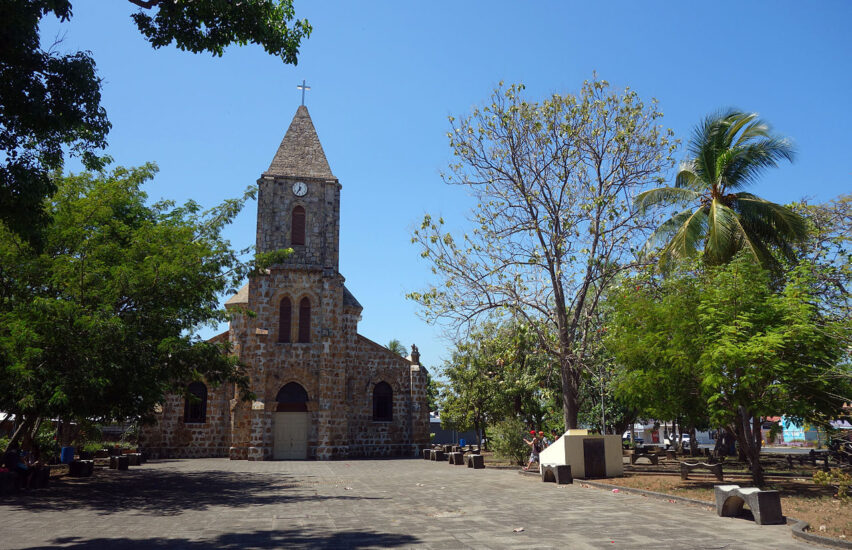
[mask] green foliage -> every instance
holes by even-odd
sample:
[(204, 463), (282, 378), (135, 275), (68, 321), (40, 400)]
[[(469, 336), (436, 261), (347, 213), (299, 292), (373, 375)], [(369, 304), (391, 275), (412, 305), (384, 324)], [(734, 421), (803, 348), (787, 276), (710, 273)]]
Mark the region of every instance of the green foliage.
[(398, 339), (393, 339), (388, 343), (387, 347), (391, 352), (401, 356), (402, 357), (407, 357), (408, 353), (405, 347), (401, 343)]
[(412, 238), (441, 281), (424, 290), (407, 295), (421, 305), (428, 321), (443, 320), (465, 330), (491, 316), (522, 321), (532, 333), (539, 351), (558, 369), (559, 382), (547, 387), (561, 392), (561, 410), (567, 427), (577, 427), (582, 376), (592, 366), (586, 343), (600, 297), (612, 280), (635, 265), (634, 247), (646, 236), (647, 222), (641, 218), (632, 200), (642, 187), (662, 182), (661, 173), (670, 166), (675, 145), (671, 132), (658, 125), (661, 114), (655, 102), (646, 105), (634, 90), (612, 90), (606, 81), (586, 81), (578, 94), (553, 95), (539, 102), (526, 100), (523, 85), (501, 86), (492, 94), (489, 103), (458, 120), (451, 118), (448, 139), (456, 161), (444, 177), (446, 183), (464, 185), (478, 202), (471, 214), (472, 228), (464, 235), (452, 235), (441, 218), (426, 215)]
[[(64, 151), (80, 158), (87, 170), (100, 170), (109, 159), (98, 154), (107, 145), (106, 138), (111, 126), (101, 102), (101, 81), (94, 61), (88, 52), (59, 53), (53, 45), (45, 49), (40, 42), (39, 25), (42, 18), (52, 16), (67, 22), (72, 16), (71, 0), (9, 0), (0, 3), (0, 113), (0, 219), (8, 229), (35, 247), (42, 242), (41, 232), (50, 222), (43, 201), (57, 190), (50, 173), (63, 167)], [(311, 28), (307, 21), (294, 20), (292, 0), (255, 0), (248, 2), (224, 2), (219, 0), (169, 1), (151, 0), (130, 0), (140, 8), (157, 10), (153, 15), (140, 11), (132, 16), (140, 31), (156, 49), (174, 42), (179, 49), (221, 55), (228, 44), (256, 43), (288, 64), (296, 64), (299, 42), (310, 35)]]
[(297, 65), (298, 49), (302, 39), (310, 36), (312, 29), (307, 20), (294, 20), (295, 12), (292, 0), (254, 0), (250, 2), (223, 2), (219, 0), (195, 0), (191, 2), (130, 1), (141, 7), (155, 7), (157, 11), (153, 16), (141, 11), (131, 15), (139, 30), (155, 49), (174, 43), (179, 49), (195, 53), (208, 52), (221, 57), (229, 44), (244, 45), (254, 43), (261, 45), (267, 53), (279, 57), (287, 64)]
[(852, 474), (836, 469), (829, 472), (818, 471), (813, 474), (813, 480), (815, 484), (826, 486), (837, 486), (837, 492), (834, 496), (838, 498), (845, 504), (852, 502), (852, 495), (849, 490), (852, 485)]
[(527, 432), (522, 421), (516, 418), (510, 418), (498, 422), (491, 427), (489, 431), (489, 444), (497, 456), (511, 460), (519, 465), (525, 464), (526, 460), (530, 453), (529, 447), (524, 441), (524, 436)]
[(457, 343), (451, 359), (444, 366), (443, 373), (447, 380), (440, 402), (442, 424), (461, 430), (472, 428), (480, 430), (493, 421), (508, 416), (515, 416), (533, 425), (541, 425), (543, 420), (556, 406), (558, 387), (557, 377), (545, 355), (541, 354), (535, 345), (535, 338), (530, 328), (522, 323), (499, 325), (489, 323), (472, 332), (465, 341)]
[(86, 173), (57, 180), (57, 193), (48, 206), (52, 222), (45, 228), (43, 247), (35, 250), (0, 223), (0, 409), (20, 414), (30, 423), (39, 418), (122, 420), (146, 413), (162, 400), (166, 391), (182, 390), (190, 381), (203, 378), (213, 386), (229, 380), (244, 390), (247, 382), (226, 344), (202, 341), (194, 332), (199, 325), (227, 320), (227, 313), (219, 308), (220, 294), (234, 290), (254, 266), (243, 264), (220, 233), (240, 209), (230, 203), (203, 213), (193, 201), (177, 208), (168, 201), (149, 206), (141, 187), (157, 170), (152, 164), (139, 168), (117, 170), (96, 176)]
[(49, 421), (43, 421), (33, 439), (33, 441), (40, 453), (41, 460), (46, 461), (58, 456), (60, 451), (60, 447), (56, 437), (56, 431)]
[(648, 241), (647, 249), (663, 243), (661, 261), (680, 260), (694, 257), (699, 249), (703, 249), (703, 258), (708, 264), (717, 265), (731, 261), (738, 252), (745, 251), (765, 266), (775, 265), (774, 253), (780, 253), (788, 258), (794, 255), (791, 244), (803, 241), (807, 235), (804, 219), (790, 209), (765, 200), (741, 190), (754, 182), (766, 168), (777, 166), (780, 160), (793, 160), (793, 148), (787, 140), (770, 134), (768, 125), (754, 114), (731, 111), (708, 116), (697, 128), (687, 148), (691, 157), (681, 164), (673, 187), (662, 187), (643, 192), (636, 199), (636, 204), (643, 210), (659, 205), (693, 205), (677, 213), (661, 225)]

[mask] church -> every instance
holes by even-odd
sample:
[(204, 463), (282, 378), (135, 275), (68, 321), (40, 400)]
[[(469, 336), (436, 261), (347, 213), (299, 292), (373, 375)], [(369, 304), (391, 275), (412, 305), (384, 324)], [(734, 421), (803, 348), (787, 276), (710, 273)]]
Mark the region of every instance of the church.
[(255, 276), (224, 304), (232, 315), (229, 329), (212, 340), (229, 340), (249, 375), (254, 402), (240, 401), (232, 383), (215, 387), (196, 381), (186, 389), (195, 399), (171, 394), (155, 412), (156, 423), (143, 428), (139, 445), (154, 458), (219, 457), (254, 460), (289, 459), (339, 459), (353, 457), (415, 456), (429, 440), (429, 414), (426, 395), (427, 375), (415, 346), (407, 359), (357, 333), (362, 306), (345, 285), (339, 269), (339, 249), (341, 184), (332, 173), (307, 108), (303, 104), (297, 111), (266, 172), (258, 180), (256, 250), (261, 253), (291, 247), (294, 252), (284, 263), (270, 267), (265, 274)]

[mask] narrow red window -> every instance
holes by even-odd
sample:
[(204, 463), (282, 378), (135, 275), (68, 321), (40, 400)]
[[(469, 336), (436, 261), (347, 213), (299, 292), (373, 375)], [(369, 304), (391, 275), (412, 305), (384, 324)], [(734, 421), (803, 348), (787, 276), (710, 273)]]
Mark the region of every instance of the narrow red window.
[(298, 342), (302, 343), (306, 343), (310, 342), (311, 307), (309, 299), (306, 297), (301, 300), (299, 308), (299, 323)]
[(291, 341), (291, 327), (292, 307), (290, 299), (288, 297), (284, 297), (280, 302), (279, 323), (278, 342), (286, 343)]
[(293, 210), (292, 215), (291, 238), (291, 245), (305, 245), (305, 232), (306, 218), (305, 209), (301, 206), (296, 206)]

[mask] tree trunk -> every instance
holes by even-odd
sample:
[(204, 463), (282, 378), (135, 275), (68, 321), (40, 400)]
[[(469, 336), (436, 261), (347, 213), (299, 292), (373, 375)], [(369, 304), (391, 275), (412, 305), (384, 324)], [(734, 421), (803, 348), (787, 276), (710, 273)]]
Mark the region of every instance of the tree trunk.
[(19, 424), (17, 428), (10, 439), (6, 449), (4, 449), (4, 454), (12, 444), (21, 440), (25, 433), (28, 433), (36, 419), (36, 417), (17, 415), (23, 419)]
[(738, 423), (742, 428), (738, 431), (740, 447), (745, 454), (752, 473), (752, 479), (754, 484), (761, 488), (765, 483), (762, 467), (760, 460), (760, 440), (759, 419), (755, 419), (755, 424), (758, 428), (756, 435), (750, 422), (751, 416), (746, 409), (740, 405), (738, 413)]
[(563, 412), (566, 430), (578, 428), (578, 413), (579, 405), (578, 401), (579, 385), (579, 376), (570, 361), (566, 358), (561, 360), (561, 376), (563, 389), (562, 393), (563, 399)]
[(691, 440), (690, 449), (692, 454), (695, 455), (699, 452), (699, 445), (697, 439), (697, 431), (694, 425), (689, 426), (690, 440)]

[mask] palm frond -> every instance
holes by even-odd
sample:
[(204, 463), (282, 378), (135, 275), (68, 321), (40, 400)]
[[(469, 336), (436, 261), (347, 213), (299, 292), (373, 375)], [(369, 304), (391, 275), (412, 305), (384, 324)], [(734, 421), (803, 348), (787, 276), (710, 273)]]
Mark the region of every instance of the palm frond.
[(682, 220), (677, 230), (662, 251), (661, 261), (665, 263), (671, 260), (678, 260), (693, 257), (696, 253), (703, 238), (707, 231), (708, 210), (705, 206), (692, 212), (684, 211), (678, 215)]
[(663, 205), (685, 204), (701, 197), (701, 194), (690, 189), (685, 189), (674, 187), (661, 187), (641, 192), (634, 200), (634, 204), (642, 214), (654, 206)]
[(648, 239), (643, 249), (643, 254), (647, 254), (662, 243), (668, 243), (671, 239), (689, 219), (694, 214), (694, 210), (690, 209), (686, 209), (674, 215), (663, 223), (651, 235)]
[(709, 206), (708, 213), (708, 231), (705, 249), (705, 256), (711, 264), (718, 264), (726, 262), (731, 258), (738, 248), (742, 246), (740, 232), (740, 227), (736, 220), (736, 213), (722, 204), (720, 200), (714, 199)]
[(690, 159), (681, 163), (675, 181), (675, 187), (682, 188), (692, 189), (696, 191), (700, 191), (708, 187), (701, 176), (694, 160)]

